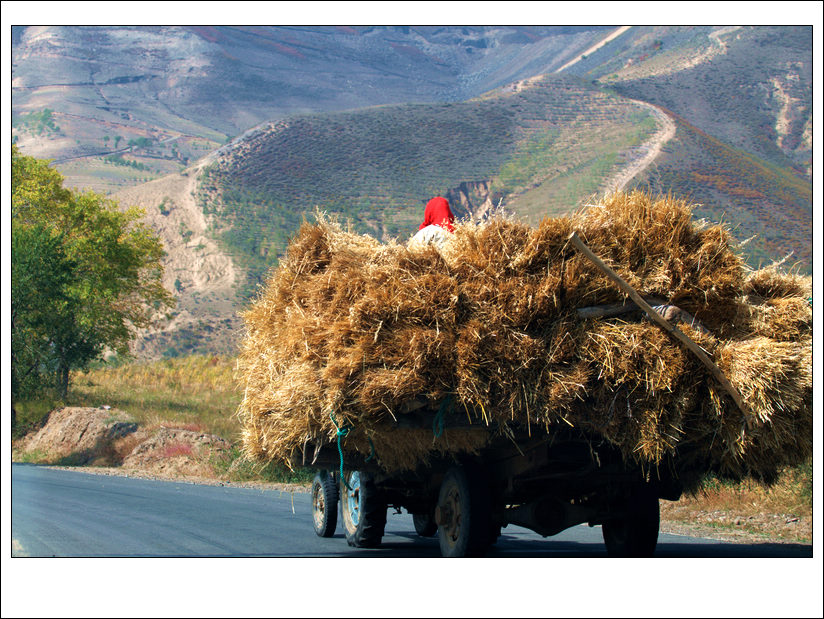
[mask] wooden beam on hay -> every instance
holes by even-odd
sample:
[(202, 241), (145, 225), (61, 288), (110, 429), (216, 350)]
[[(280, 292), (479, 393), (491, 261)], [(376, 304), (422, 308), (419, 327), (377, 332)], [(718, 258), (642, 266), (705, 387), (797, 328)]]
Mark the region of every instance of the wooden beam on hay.
[(742, 396), (721, 370), (709, 357), (701, 347), (679, 329), (668, 321), (643, 299), (637, 291), (599, 258), (580, 238), (575, 230), (568, 238), (576, 248), (612, 280), (659, 326), (686, 346), (690, 351), (694, 353), (733, 399), (739, 408), (746, 416), (748, 410)]

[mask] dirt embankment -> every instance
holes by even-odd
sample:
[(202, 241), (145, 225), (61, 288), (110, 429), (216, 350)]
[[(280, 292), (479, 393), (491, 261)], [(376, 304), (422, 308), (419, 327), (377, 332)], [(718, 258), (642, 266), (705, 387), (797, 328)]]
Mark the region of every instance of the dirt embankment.
[(146, 222), (161, 238), (165, 250), (163, 286), (175, 294), (177, 302), (173, 318), (158, 328), (139, 331), (132, 353), (141, 358), (154, 358), (175, 334), (186, 329), (200, 331), (204, 322), (211, 325), (210, 339), (231, 340), (238, 324), (234, 304), (236, 293), (235, 287), (241, 276), (232, 258), (223, 252), (209, 233), (210, 221), (195, 200), (199, 173), (210, 159), (207, 158), (182, 173), (167, 176), (117, 193), (114, 197), (123, 205), (138, 206), (144, 209)]
[(109, 408), (64, 407), (53, 411), (42, 428), (20, 440), (14, 449), (24, 459), (69, 466), (117, 467), (125, 473), (140, 473), (163, 477), (215, 477), (215, 467), (228, 457), (232, 445), (223, 438), (191, 429), (162, 426), (143, 428), (122, 411)]

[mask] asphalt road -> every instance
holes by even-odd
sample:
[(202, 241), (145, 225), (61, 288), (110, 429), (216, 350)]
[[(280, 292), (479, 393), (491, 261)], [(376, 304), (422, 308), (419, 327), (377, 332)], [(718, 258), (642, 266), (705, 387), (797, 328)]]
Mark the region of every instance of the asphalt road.
[[(390, 511), (381, 549), (356, 549), (348, 546), (339, 527), (334, 538), (318, 538), (312, 528), (310, 495), (226, 486), (212, 486), (98, 475), (25, 464), (12, 465), (12, 555), (16, 557), (404, 557), (432, 558), (440, 556), (437, 538), (421, 538), (415, 534), (411, 516)], [(546, 539), (528, 530), (511, 525), (505, 528), (497, 545), (490, 551), (489, 557), (606, 557), (600, 527), (577, 526)], [(656, 557), (813, 557), (812, 546), (793, 544), (740, 544), (661, 533)]]

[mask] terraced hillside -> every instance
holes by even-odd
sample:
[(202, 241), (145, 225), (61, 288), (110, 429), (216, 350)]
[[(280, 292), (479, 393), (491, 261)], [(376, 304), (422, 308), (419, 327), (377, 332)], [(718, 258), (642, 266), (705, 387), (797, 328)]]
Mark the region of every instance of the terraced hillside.
[(89, 187), (146, 209), (148, 222), (161, 232), (168, 251), (166, 284), (179, 298), (179, 313), (162, 333), (145, 335), (139, 344), (141, 356), (229, 351), (237, 314), (304, 218), (318, 208), (349, 218), (357, 230), (382, 238), (405, 237), (417, 228), (425, 200), (435, 193), (445, 194), (460, 214), (501, 204), (532, 222), (570, 209), (618, 183), (687, 196), (701, 204), (697, 215), (729, 223), (738, 238), (756, 237), (745, 247), (752, 265), (793, 254), (789, 261), (811, 272), (812, 43), (810, 27), (666, 26), (522, 27), (29, 27), (12, 28), (12, 134), (24, 154), (51, 159), (71, 187)]
[(569, 68), (569, 72), (597, 81), (626, 96), (646, 101), (672, 111), (703, 131), (732, 146), (794, 173), (810, 178), (812, 150), (812, 26), (707, 27), (631, 27), (611, 44)]
[(567, 70), (623, 95), (648, 102), (666, 111), (677, 122), (677, 137), (667, 145), (653, 167), (638, 181), (654, 190), (689, 195), (702, 206), (698, 213), (713, 221), (728, 221), (740, 239), (754, 237), (745, 250), (753, 265), (787, 257), (807, 273), (812, 268), (812, 28), (808, 26), (698, 27), (632, 27), (609, 44)]
[(433, 195), (455, 193), (461, 186), (472, 185), (465, 210), (502, 200), (506, 203), (543, 187), (542, 200), (520, 200), (518, 213), (533, 222), (548, 214), (571, 210), (597, 190), (630, 152), (656, 129), (656, 121), (648, 110), (597, 89), (575, 78), (553, 76), (498, 91), (483, 98), (460, 103), (387, 106), (349, 113), (295, 117), (263, 128), (248, 137), (206, 169), (198, 189), (203, 210), (220, 222), (219, 235), (232, 254), (249, 272), (247, 295), (275, 262), (302, 219), (316, 208), (349, 219), (358, 231), (384, 239), (410, 236), (421, 223), (424, 203)]
[(646, 187), (655, 193), (673, 192), (677, 195), (687, 196), (700, 205), (695, 214), (710, 221), (728, 223), (739, 240), (752, 239), (742, 250), (754, 267), (790, 256), (788, 265), (795, 265), (803, 272), (812, 273), (812, 190), (809, 182), (785, 167), (781, 167), (740, 149), (734, 148), (692, 125), (682, 118), (670, 113), (677, 126), (676, 138), (665, 146), (655, 164), (638, 181), (639, 186)]

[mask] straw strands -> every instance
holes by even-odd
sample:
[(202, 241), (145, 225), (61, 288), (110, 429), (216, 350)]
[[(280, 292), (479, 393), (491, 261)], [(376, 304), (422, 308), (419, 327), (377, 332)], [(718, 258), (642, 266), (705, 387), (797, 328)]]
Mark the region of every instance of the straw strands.
[[(627, 460), (649, 465), (672, 464), (686, 473), (710, 472), (769, 479), (779, 467), (801, 461), (811, 452), (812, 398), (810, 279), (769, 268), (753, 272), (744, 265), (726, 229), (695, 222), (686, 201), (637, 193), (608, 195), (599, 205), (566, 217), (546, 219), (534, 228), (499, 214), (482, 223), (461, 222), (442, 246), (381, 242), (356, 234), (323, 216), (301, 227), (280, 264), (244, 316), (246, 329), (237, 371), (245, 392), (239, 411), (247, 454), (257, 459), (289, 461), (309, 442), (333, 443), (339, 426), (348, 428), (342, 449), (374, 457), (386, 471), (412, 469), (436, 455), (477, 453), (498, 435), (551, 436), (556, 429), (573, 427), (616, 445)], [(575, 309), (626, 302), (624, 293), (567, 241), (573, 231), (643, 297), (659, 297), (693, 315), (708, 331), (681, 324), (680, 328), (707, 352), (745, 399), (746, 411), (741, 411), (691, 352), (638, 313), (616, 318), (579, 318)], [(421, 395), (434, 405), (452, 397), (451, 415), (470, 425), (438, 432), (404, 426), (405, 404)]]

